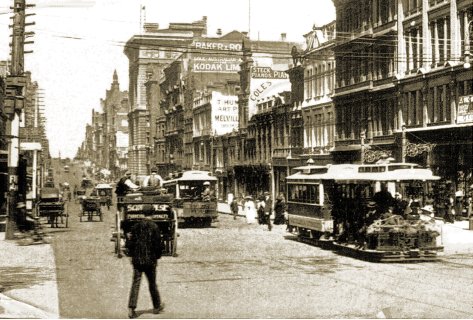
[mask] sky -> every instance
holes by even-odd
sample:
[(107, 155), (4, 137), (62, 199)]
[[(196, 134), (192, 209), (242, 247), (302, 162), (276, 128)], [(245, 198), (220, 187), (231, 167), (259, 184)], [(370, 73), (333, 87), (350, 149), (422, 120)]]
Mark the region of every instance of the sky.
[[(123, 52), (123, 44), (134, 35), (140, 33), (140, 23), (147, 22), (159, 23), (160, 28), (167, 28), (170, 22), (194, 22), (207, 15), (208, 36), (214, 36), (218, 28), (222, 29), (223, 34), (233, 31), (250, 31), (250, 39), (279, 40), (281, 33), (287, 33), (287, 41), (304, 42), (303, 35), (309, 32), (313, 25), (323, 25), (335, 19), (335, 11), (332, 0), (297, 0), (285, 1), (263, 0), (175, 0), (169, 1), (153, 0), (27, 0), (27, 3), (35, 3), (37, 7), (28, 9), (28, 13), (37, 14), (27, 18), (27, 22), (34, 21), (35, 25), (27, 27), (27, 31), (35, 31), (34, 44), (27, 45), (25, 49), (35, 51), (25, 56), (25, 71), (31, 71), (33, 79), (43, 90), (47, 137), (50, 143), (50, 152), (53, 157), (74, 157), (78, 148), (85, 139), (85, 125), (91, 122), (92, 110), (100, 111), (100, 99), (105, 97), (105, 93), (110, 87), (114, 70), (117, 70), (121, 90), (128, 90), (128, 61)], [(0, 60), (10, 59), (9, 52), (11, 6), (14, 0), (1, 0), (0, 5)]]

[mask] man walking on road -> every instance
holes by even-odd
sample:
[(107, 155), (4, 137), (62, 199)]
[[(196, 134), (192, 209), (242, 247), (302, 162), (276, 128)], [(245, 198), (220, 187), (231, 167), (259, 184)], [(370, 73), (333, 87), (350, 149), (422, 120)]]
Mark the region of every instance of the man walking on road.
[(153, 313), (160, 313), (164, 308), (164, 304), (161, 303), (159, 292), (156, 283), (156, 274), (157, 260), (161, 257), (162, 251), (160, 233), (158, 225), (148, 218), (140, 221), (133, 226), (129, 235), (129, 239), (126, 244), (129, 256), (132, 258), (133, 271), (133, 282), (129, 298), (129, 318), (133, 318), (137, 317), (136, 309), (138, 296), (142, 273), (144, 272), (148, 280), (149, 285), (149, 289), (153, 304)]

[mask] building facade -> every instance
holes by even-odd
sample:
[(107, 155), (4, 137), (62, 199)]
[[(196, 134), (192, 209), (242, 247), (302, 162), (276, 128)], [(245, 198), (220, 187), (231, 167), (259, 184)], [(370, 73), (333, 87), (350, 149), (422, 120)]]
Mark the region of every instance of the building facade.
[(129, 100), (130, 104), (129, 121), (129, 168), (134, 175), (145, 175), (149, 174), (150, 167), (155, 165), (155, 154), (162, 154), (162, 140), (154, 134), (160, 131), (164, 121), (164, 115), (159, 113), (160, 90), (154, 90), (154, 95), (147, 94), (147, 88), (158, 86), (152, 81), (158, 81), (163, 73), (164, 68), (174, 61), (181, 53), (185, 52), (194, 37), (205, 35), (207, 27), (206, 16), (203, 19), (192, 23), (170, 23), (168, 29), (160, 29), (158, 24), (145, 23), (143, 34), (134, 36), (126, 43), (124, 51), (129, 60)]
[[(105, 98), (100, 100), (103, 117), (103, 144), (102, 155), (103, 163), (97, 164), (103, 169), (109, 170), (114, 176), (118, 177), (123, 168), (120, 168), (120, 157), (124, 156), (119, 152), (117, 148), (123, 148), (123, 146), (117, 146), (117, 143), (123, 145), (123, 138), (119, 132), (123, 132), (123, 123), (120, 118), (121, 114), (129, 112), (127, 104), (128, 98), (128, 91), (120, 91), (120, 88), (117, 73), (115, 69), (113, 76), (113, 80), (109, 90), (106, 89)], [(116, 139), (120, 136), (120, 140)]]
[(452, 179), (453, 189), (462, 184), (464, 188), (471, 177), (472, 150), (471, 141), (472, 128), (471, 111), (472, 83), (473, 72), (468, 62), (471, 39), (471, 25), (473, 5), (471, 1), (453, 0), (428, 0), (410, 1), (392, 0), (388, 1), (364, 1), (357, 3), (346, 1), (334, 1), (337, 14), (337, 28), (344, 37), (337, 37), (335, 51), (337, 67), (335, 97), (336, 127), (334, 160), (338, 161), (361, 162), (373, 162), (385, 155), (391, 156), (400, 161), (416, 162), (430, 166), (440, 175)]

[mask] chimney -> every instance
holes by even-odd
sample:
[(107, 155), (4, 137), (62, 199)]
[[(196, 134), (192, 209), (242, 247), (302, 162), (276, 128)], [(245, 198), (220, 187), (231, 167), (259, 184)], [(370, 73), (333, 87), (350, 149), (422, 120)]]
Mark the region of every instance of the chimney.
[(222, 34), (222, 29), (220, 28), (218, 28), (216, 34), (219, 36), (223, 35)]
[(281, 41), (286, 41), (286, 37), (288, 35), (285, 33), (281, 33)]

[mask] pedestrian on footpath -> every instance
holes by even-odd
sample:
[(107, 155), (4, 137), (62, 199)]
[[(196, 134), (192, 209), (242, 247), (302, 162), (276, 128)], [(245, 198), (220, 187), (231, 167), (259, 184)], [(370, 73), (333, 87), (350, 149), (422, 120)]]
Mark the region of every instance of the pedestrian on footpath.
[(237, 218), (238, 213), (239, 209), (238, 202), (236, 198), (237, 197), (234, 197), (230, 205), (230, 208), (233, 215), (234, 220), (238, 219)]
[(285, 216), (286, 208), (286, 204), (285, 199), (283, 193), (280, 193), (276, 199), (276, 202), (274, 208), (275, 213), (274, 224), (277, 225), (285, 224), (286, 220)]
[(131, 228), (131, 232), (127, 235), (128, 239), (125, 246), (128, 250), (128, 255), (132, 258), (133, 272), (133, 281), (130, 293), (128, 306), (129, 308), (128, 318), (137, 318), (136, 308), (142, 274), (144, 272), (148, 280), (150, 294), (152, 299), (153, 307), (153, 313), (158, 314), (164, 309), (164, 305), (161, 301), (156, 282), (156, 275), (157, 261), (162, 255), (161, 237), (158, 225), (149, 218), (145, 218), (137, 223)]
[(245, 199), (246, 200), (244, 206), (245, 215), (247, 222), (247, 224), (251, 224), (255, 223), (256, 215), (256, 209), (255, 204), (252, 197), (250, 196), (246, 196)]
[(265, 192), (264, 195), (264, 204), (265, 202), (264, 209), (265, 222), (268, 226), (268, 231), (271, 231), (272, 229), (271, 216), (273, 209), (273, 203), (269, 192)]

